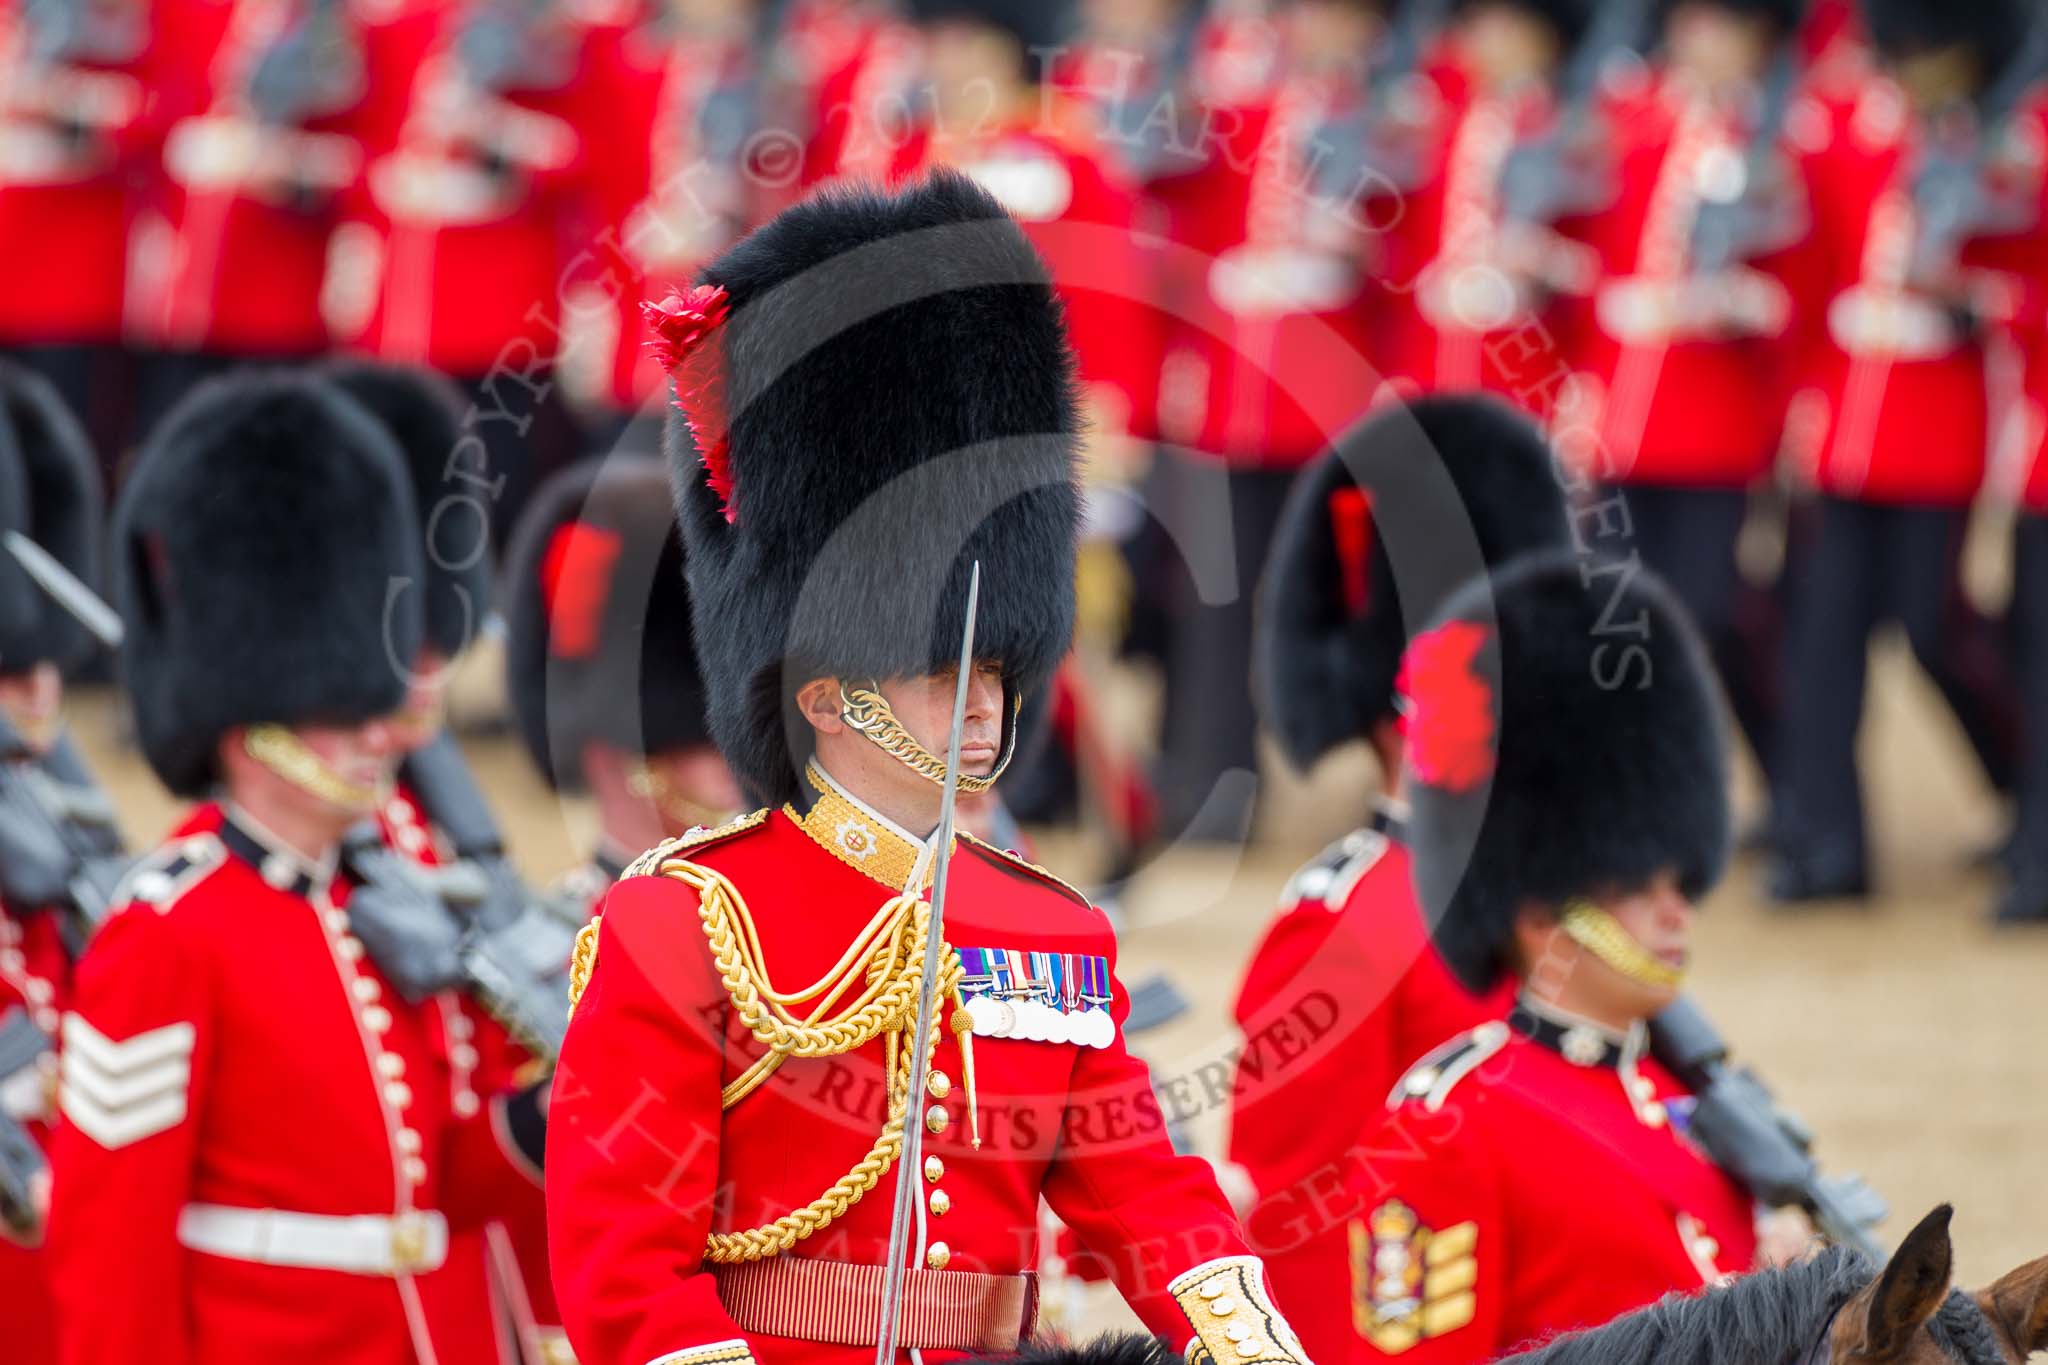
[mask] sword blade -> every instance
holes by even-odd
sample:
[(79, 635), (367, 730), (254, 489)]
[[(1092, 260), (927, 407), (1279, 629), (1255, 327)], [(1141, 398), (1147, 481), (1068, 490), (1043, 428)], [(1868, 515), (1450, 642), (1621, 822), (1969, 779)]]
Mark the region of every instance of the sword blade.
[(118, 648), (123, 637), (122, 621), (112, 607), (45, 549), (18, 530), (8, 530), (0, 537), (27, 574), (61, 607), (75, 618), (108, 649)]
[(929, 926), (920, 980), (916, 1027), (906, 1066), (913, 1068), (906, 1108), (904, 1135), (897, 1171), (880, 1334), (877, 1347), (876, 1365), (892, 1365), (896, 1351), (902, 1304), (906, 1250), (919, 1187), (923, 1125), (918, 1115), (923, 1089), (925, 1061), (934, 1020), (936, 986), (940, 975), (943, 917), (950, 866), (967, 693), (972, 677), (981, 570), (977, 559), (971, 568), (937, 839)]

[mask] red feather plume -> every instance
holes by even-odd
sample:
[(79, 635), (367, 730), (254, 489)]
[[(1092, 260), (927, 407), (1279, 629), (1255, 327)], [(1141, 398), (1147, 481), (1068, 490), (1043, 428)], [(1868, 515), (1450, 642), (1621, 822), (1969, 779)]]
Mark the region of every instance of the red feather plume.
[(1395, 684), (1401, 711), (1397, 727), (1406, 741), (1406, 764), (1423, 782), (1457, 794), (1468, 792), (1492, 775), (1495, 764), (1495, 723), (1488, 684), (1474, 670), (1473, 663), (1487, 638), (1487, 628), (1470, 622), (1453, 621), (1413, 638), (1407, 649)]
[(722, 285), (698, 285), (686, 291), (673, 289), (663, 301), (642, 303), (642, 312), (654, 337), (647, 343), (674, 382), (676, 408), (683, 413), (711, 487), (729, 524), (737, 521), (730, 457), (724, 352), (714, 335), (730, 315), (729, 299)]

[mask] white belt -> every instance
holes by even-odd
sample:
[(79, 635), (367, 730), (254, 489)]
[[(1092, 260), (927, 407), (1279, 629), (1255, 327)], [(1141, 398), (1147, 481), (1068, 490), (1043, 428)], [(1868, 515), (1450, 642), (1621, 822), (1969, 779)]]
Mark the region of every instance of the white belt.
[(399, 1215), (333, 1216), (191, 1203), (180, 1210), (177, 1238), (186, 1249), (266, 1265), (325, 1269), (357, 1274), (390, 1276), (418, 1274), (438, 1268), (446, 1258), (449, 1231), (443, 1214), (432, 1211), (409, 1211)]

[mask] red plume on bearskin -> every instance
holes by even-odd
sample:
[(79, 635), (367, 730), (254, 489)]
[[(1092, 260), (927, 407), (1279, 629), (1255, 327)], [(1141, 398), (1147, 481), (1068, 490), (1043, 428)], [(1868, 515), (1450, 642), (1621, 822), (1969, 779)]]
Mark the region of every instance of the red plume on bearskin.
[(642, 304), (643, 312), (655, 335), (648, 345), (675, 383), (674, 406), (684, 415), (711, 487), (729, 524), (737, 521), (731, 472), (724, 355), (716, 335), (730, 313), (727, 292), (721, 285), (698, 285), (686, 291), (674, 290), (660, 302)]
[(546, 612), (551, 653), (563, 659), (586, 659), (597, 650), (600, 640), (600, 626), (611, 589), (612, 574), (623, 545), (617, 532), (574, 520), (555, 529), (540, 564), (540, 587)]
[(1453, 621), (1417, 636), (1408, 647), (1395, 686), (1401, 701), (1398, 729), (1406, 742), (1406, 760), (1416, 774), (1431, 785), (1455, 793), (1468, 792), (1492, 776), (1495, 765), (1494, 742), (1496, 728), (1490, 688), (1474, 667), (1487, 638), (1486, 627), (1471, 622)]

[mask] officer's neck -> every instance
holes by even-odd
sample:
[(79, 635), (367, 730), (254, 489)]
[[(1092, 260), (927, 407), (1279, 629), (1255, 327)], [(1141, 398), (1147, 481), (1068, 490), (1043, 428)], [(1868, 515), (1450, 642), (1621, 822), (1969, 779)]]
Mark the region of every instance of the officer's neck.
[(340, 810), (261, 770), (255, 773), (230, 772), (224, 785), (225, 800), (246, 823), (259, 826), (266, 843), (285, 848), (313, 866), (329, 863), (337, 854), (343, 834), (360, 817)]
[(883, 818), (916, 843), (929, 840), (939, 825), (943, 796), (941, 788), (860, 736), (848, 734), (852, 744), (827, 744), (822, 736), (812, 762), (840, 791)]
[(1645, 1019), (1643, 1014), (1607, 994), (1588, 988), (1585, 978), (1590, 974), (1574, 970), (1550, 971), (1538, 970), (1523, 982), (1521, 996), (1558, 1016), (1596, 1026), (1618, 1036), (1626, 1035)]

